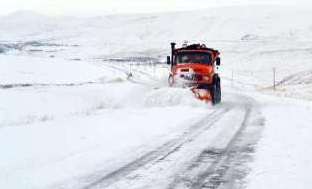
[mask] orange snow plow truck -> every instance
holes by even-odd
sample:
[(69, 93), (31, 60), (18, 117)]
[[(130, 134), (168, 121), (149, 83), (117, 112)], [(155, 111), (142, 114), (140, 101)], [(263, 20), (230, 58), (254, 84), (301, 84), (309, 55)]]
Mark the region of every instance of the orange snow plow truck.
[(176, 43), (171, 43), (171, 56), (167, 56), (167, 64), (171, 65), (171, 69), (168, 80), (170, 86), (189, 87), (193, 92), (198, 99), (208, 102), (212, 102), (212, 104), (217, 104), (221, 102), (221, 93), (220, 78), (216, 71), (216, 67), (220, 65), (220, 55), (219, 51), (209, 48), (208, 48), (203, 44), (199, 44), (185, 45), (181, 48), (175, 48)]

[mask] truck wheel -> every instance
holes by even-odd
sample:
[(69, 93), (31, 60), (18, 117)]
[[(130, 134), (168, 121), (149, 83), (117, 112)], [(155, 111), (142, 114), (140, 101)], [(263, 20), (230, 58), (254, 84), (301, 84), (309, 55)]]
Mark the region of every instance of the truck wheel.
[(221, 90), (220, 79), (217, 75), (214, 79), (213, 85), (211, 89), (212, 101), (213, 104), (217, 104), (221, 102)]
[(216, 98), (218, 104), (219, 103), (221, 102), (221, 89), (220, 80), (219, 78), (217, 84), (216, 82), (216, 86), (217, 100)]

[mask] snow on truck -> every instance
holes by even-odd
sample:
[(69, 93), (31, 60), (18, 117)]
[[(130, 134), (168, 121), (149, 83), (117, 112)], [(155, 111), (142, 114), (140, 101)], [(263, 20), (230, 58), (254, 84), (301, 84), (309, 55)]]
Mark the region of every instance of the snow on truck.
[(221, 93), (220, 78), (216, 71), (216, 67), (220, 65), (220, 52), (214, 49), (208, 48), (203, 44), (199, 44), (185, 45), (181, 48), (175, 48), (176, 43), (171, 43), (171, 56), (167, 56), (167, 64), (171, 65), (171, 69), (168, 80), (170, 86), (190, 87), (193, 92), (198, 99), (203, 100), (207, 102), (212, 102), (212, 104), (217, 104), (221, 102)]

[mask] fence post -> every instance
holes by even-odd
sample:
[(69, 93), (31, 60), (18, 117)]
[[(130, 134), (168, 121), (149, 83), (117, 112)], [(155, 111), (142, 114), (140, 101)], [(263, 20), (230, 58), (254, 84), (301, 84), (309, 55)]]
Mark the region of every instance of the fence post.
[(273, 71), (273, 88), (275, 92), (276, 89), (276, 69), (274, 66)]
[(156, 67), (155, 63), (152, 64), (153, 70), (153, 77), (156, 78)]
[(130, 61), (129, 68), (129, 74), (132, 74), (132, 67), (133, 63), (131, 62)]
[(234, 71), (232, 69), (231, 78), (231, 86), (233, 89), (234, 83)]

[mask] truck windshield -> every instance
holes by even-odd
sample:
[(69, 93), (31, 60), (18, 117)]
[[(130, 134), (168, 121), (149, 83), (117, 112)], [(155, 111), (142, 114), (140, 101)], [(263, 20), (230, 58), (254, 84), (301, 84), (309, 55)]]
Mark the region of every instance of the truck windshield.
[(191, 52), (184, 52), (176, 55), (176, 63), (178, 64), (195, 63), (207, 64), (210, 65), (212, 61), (211, 60), (211, 54), (209, 53)]

